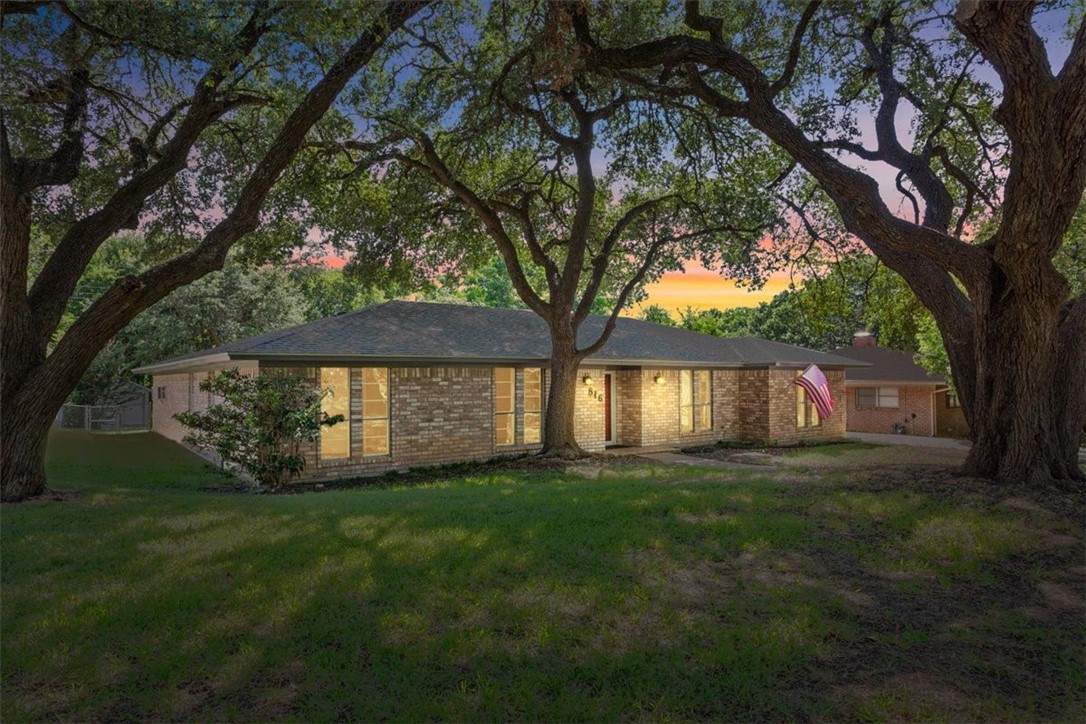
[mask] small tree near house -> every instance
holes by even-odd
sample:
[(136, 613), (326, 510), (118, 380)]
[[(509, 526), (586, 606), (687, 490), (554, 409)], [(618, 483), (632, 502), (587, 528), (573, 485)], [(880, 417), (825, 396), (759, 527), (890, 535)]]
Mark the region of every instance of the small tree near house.
[(192, 431), (184, 437), (185, 442), (200, 448), (214, 450), (224, 462), (237, 465), (263, 486), (275, 488), (304, 471), (305, 459), (301, 452), (301, 444), (316, 442), (322, 428), (343, 421), (344, 415), (329, 416), (320, 410), (321, 401), (328, 392), (311, 387), (302, 376), (266, 374), (245, 377), (235, 368), (210, 377), (200, 383), (200, 389), (221, 398), (222, 402), (211, 405), (204, 411), (178, 413), (174, 417)]

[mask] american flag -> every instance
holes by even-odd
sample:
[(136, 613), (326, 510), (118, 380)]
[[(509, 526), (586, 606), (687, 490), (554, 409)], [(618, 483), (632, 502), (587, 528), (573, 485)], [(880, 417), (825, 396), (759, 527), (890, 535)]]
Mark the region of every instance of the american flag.
[(826, 419), (831, 415), (836, 406), (835, 402), (830, 392), (828, 380), (824, 374), (817, 366), (812, 364), (798, 377), (794, 380), (795, 384), (803, 388), (816, 408), (821, 419)]

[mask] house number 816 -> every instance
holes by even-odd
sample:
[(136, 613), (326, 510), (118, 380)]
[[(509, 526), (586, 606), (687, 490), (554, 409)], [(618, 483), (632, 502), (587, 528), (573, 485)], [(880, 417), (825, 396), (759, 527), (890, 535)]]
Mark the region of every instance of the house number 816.
[(589, 388), (588, 393), (589, 397), (593, 398), (600, 402), (604, 402), (604, 393), (595, 391), (593, 388)]

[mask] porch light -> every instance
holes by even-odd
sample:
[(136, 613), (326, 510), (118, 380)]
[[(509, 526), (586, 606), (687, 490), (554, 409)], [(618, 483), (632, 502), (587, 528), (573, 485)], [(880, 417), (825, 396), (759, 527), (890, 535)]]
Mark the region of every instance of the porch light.
[(585, 375), (582, 380), (583, 384), (585, 385), (589, 385), (593, 384), (594, 381), (591, 375)]
[(662, 374), (658, 373), (654, 376), (653, 380), (656, 385), (664, 385), (666, 382), (666, 378)]

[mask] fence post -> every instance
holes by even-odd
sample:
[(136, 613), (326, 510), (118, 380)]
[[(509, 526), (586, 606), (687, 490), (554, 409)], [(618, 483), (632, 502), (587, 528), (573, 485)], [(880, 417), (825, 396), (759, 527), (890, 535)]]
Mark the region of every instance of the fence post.
[(84, 414), (84, 429), (89, 432), (91, 429), (91, 421), (90, 406), (83, 406)]

